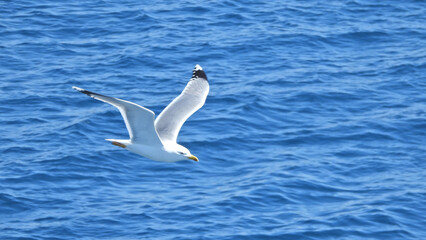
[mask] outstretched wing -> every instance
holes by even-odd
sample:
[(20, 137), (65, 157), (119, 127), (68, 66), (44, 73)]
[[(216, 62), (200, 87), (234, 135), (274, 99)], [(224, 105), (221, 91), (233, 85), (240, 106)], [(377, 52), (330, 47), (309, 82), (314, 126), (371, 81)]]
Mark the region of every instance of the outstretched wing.
[(160, 114), (155, 121), (155, 127), (160, 137), (163, 142), (169, 141), (172, 142), (176, 142), (179, 131), (186, 120), (195, 112), (203, 106), (209, 91), (209, 84), (206, 75), (200, 65), (196, 65), (193, 71), (192, 77), (185, 88), (180, 95), (173, 100)]
[(116, 98), (110, 97), (92, 92), (76, 87), (72, 88), (76, 90), (89, 96), (93, 98), (110, 104), (118, 108), (123, 118), (130, 137), (130, 140), (134, 143), (138, 143), (146, 145), (162, 145), (161, 141), (154, 126), (155, 114), (150, 110), (134, 103)]

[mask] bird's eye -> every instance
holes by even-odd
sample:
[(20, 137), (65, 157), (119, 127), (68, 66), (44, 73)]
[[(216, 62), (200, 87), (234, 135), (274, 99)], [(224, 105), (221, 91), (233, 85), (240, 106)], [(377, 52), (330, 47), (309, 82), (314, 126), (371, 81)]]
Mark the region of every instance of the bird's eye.
[(184, 155), (184, 153), (179, 151), (177, 152), (181, 155)]

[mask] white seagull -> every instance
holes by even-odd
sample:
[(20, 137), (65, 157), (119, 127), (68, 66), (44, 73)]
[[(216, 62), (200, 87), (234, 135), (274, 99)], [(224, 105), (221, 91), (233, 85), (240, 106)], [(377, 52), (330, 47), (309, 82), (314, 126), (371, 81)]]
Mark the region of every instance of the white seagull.
[(203, 106), (209, 91), (209, 84), (204, 70), (197, 64), (193, 71), (192, 77), (180, 95), (173, 100), (161, 113), (156, 119), (154, 112), (146, 108), (131, 102), (95, 93), (73, 86), (72, 88), (93, 98), (110, 104), (118, 108), (123, 118), (130, 137), (128, 140), (114, 139), (105, 139), (115, 145), (124, 148), (132, 152), (153, 160), (165, 162), (173, 162), (190, 159), (199, 162), (198, 158), (191, 154), (189, 150), (176, 142), (178, 134), (184, 122), (195, 112)]

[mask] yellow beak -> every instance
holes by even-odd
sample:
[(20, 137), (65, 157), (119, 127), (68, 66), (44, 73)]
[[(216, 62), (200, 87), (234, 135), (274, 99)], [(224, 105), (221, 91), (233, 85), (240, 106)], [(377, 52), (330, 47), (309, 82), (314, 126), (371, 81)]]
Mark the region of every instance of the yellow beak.
[(192, 155), (187, 158), (193, 160), (197, 162), (199, 161), (198, 158), (193, 155)]

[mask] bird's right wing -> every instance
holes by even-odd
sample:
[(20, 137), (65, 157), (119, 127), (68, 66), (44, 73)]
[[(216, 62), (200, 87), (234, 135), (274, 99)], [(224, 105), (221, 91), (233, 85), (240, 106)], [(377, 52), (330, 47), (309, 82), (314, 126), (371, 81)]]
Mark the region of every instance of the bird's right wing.
[(155, 121), (155, 127), (160, 137), (163, 142), (176, 142), (178, 134), (183, 124), (190, 116), (204, 105), (207, 96), (209, 92), (209, 84), (204, 70), (198, 65), (196, 65), (193, 71), (193, 75), (185, 88), (180, 95), (173, 100), (160, 114)]
[(118, 108), (123, 118), (130, 137), (130, 140), (134, 143), (140, 143), (145, 145), (149, 145), (153, 146), (162, 145), (161, 141), (154, 126), (155, 114), (150, 110), (134, 103), (116, 98), (110, 97), (92, 92), (76, 87), (72, 88), (76, 90), (89, 96), (93, 98), (110, 104)]

